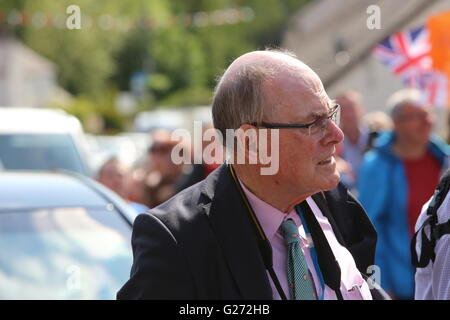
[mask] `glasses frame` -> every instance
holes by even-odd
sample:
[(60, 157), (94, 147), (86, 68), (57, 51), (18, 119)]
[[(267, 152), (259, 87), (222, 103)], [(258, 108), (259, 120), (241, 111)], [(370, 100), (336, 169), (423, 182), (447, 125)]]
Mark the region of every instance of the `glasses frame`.
[[(288, 124), (280, 123), (258, 122), (253, 122), (248, 124), (258, 127), (262, 127), (270, 129), (308, 129), (308, 133), (310, 136), (310, 128), (315, 125), (322, 121), (327, 120), (333, 121), (337, 125), (339, 125), (337, 116), (340, 111), (340, 104), (335, 104), (331, 111), (329, 115), (318, 119), (312, 122), (305, 124)], [(327, 125), (322, 128), (327, 128)], [(335, 119), (332, 118), (335, 117)]]

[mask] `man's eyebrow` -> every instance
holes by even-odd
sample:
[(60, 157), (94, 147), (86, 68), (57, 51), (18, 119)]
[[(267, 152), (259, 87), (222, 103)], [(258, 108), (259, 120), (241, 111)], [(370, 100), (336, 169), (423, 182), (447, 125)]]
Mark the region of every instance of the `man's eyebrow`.
[(331, 100), (329, 103), (329, 107), (327, 112), (321, 111), (313, 111), (306, 116), (309, 118), (313, 118), (317, 119), (325, 117), (329, 115), (333, 108), (336, 104), (335, 100)]

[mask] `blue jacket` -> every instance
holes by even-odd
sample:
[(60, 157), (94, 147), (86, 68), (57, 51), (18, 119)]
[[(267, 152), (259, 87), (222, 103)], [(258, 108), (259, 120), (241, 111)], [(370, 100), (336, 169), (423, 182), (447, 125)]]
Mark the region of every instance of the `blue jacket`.
[[(373, 223), (378, 233), (378, 239), (376, 251), (375, 264), (380, 267), (381, 279), (381, 285), (385, 290), (389, 291), (402, 298), (412, 298), (414, 294), (414, 269), (411, 264), (410, 251), (410, 245), (411, 237), (408, 226), (407, 200), (407, 179), (403, 163), (392, 151), (392, 145), (395, 140), (395, 135), (391, 131), (381, 135), (377, 140), (374, 149), (366, 154), (359, 172), (357, 189), (359, 199)], [(428, 146), (428, 150), (440, 163), (443, 170), (447, 167), (450, 153), (449, 146), (437, 137), (432, 137)]]

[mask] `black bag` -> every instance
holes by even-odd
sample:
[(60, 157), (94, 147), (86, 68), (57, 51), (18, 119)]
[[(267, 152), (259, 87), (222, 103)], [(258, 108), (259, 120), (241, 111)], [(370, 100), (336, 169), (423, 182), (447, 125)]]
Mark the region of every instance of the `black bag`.
[[(438, 209), (443, 202), (450, 189), (450, 170), (449, 168), (442, 178), (440, 183), (435, 191), (434, 195), (427, 210), (427, 218), (415, 234), (411, 242), (411, 256), (412, 264), (417, 268), (424, 268), (428, 265), (430, 261), (434, 263), (435, 257), (435, 251), (434, 251), (436, 243), (443, 235), (450, 234), (450, 220), (444, 223), (438, 224), (438, 220), (437, 213)], [(416, 244), (418, 233), (421, 233), (421, 248), (420, 257), (419, 259), (416, 250)], [(425, 232), (424, 227), (428, 225), (430, 226), (430, 237), (428, 238)]]

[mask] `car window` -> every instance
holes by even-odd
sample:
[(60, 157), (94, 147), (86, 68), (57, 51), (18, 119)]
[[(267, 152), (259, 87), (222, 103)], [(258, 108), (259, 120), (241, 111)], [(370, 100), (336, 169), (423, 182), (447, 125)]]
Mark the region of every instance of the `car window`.
[(83, 174), (86, 174), (84, 166), (80, 155), (76, 148), (72, 137), (68, 134), (0, 134), (0, 161), (4, 169), (8, 170), (41, 170), (64, 169)]
[(114, 299), (117, 292), (129, 277), (132, 260), (130, 240), (132, 228), (114, 211), (79, 208), (60, 208), (20, 212), (0, 213), (0, 299)]

